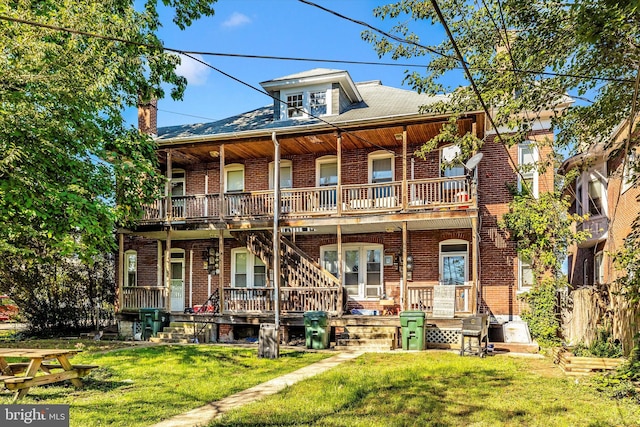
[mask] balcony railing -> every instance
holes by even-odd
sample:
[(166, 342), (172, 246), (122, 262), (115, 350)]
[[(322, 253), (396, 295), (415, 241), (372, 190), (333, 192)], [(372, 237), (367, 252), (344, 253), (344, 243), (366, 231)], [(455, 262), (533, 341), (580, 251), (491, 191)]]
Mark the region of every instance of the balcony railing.
[[(295, 313), (318, 310), (334, 313), (338, 312), (338, 301), (339, 287), (328, 288), (312, 287), (283, 287), (280, 289), (281, 295), (281, 302), (280, 307), (282, 312)], [(224, 312), (231, 313), (271, 312), (275, 311), (275, 288), (234, 288), (226, 287), (224, 291)]]
[(123, 293), (123, 305), (122, 310), (126, 311), (129, 310), (136, 310), (140, 308), (165, 308), (164, 292), (165, 288), (163, 287), (149, 287), (135, 286), (133, 287), (123, 287), (122, 291)]
[(580, 244), (581, 246), (590, 245), (594, 242), (598, 241), (602, 239), (606, 236), (608, 229), (608, 218), (605, 216), (598, 216), (587, 219), (577, 226), (577, 231), (586, 231), (590, 232), (590, 237)]
[[(287, 189), (281, 190), (281, 216), (286, 217), (305, 217), (339, 213), (346, 215), (401, 211), (403, 207), (403, 187), (400, 181), (386, 183), (347, 185), (341, 187), (341, 205), (338, 207), (337, 186)], [(450, 208), (464, 209), (476, 205), (475, 195), (469, 180), (463, 177), (408, 180), (406, 209), (411, 211)], [(274, 194), (272, 190), (223, 194), (223, 217), (228, 219), (269, 217), (273, 216)], [(174, 196), (171, 201), (172, 220), (200, 219), (220, 216), (220, 203), (218, 194)], [(167, 221), (165, 201), (159, 200), (150, 206), (146, 206), (142, 222)]]
[[(454, 286), (452, 285), (441, 285), (437, 282), (431, 283), (416, 284), (410, 283), (408, 286), (408, 291), (407, 300), (409, 309), (414, 310), (421, 310), (427, 313), (433, 313), (434, 305), (434, 286)], [(455, 310), (455, 314), (468, 314), (471, 310), (470, 303), (472, 286), (471, 282), (467, 282), (463, 285), (455, 285), (455, 300), (454, 304)]]

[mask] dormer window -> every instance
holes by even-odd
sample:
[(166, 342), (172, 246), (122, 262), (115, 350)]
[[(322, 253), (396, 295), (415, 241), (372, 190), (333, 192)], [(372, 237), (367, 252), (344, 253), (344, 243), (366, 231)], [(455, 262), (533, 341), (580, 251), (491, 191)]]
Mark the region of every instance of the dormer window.
[(287, 110), (288, 118), (302, 117), (304, 112), (303, 109), (303, 93), (297, 93), (295, 94), (287, 95)]
[(310, 92), (310, 111), (311, 115), (316, 117), (327, 114), (326, 91), (319, 91), (317, 92)]

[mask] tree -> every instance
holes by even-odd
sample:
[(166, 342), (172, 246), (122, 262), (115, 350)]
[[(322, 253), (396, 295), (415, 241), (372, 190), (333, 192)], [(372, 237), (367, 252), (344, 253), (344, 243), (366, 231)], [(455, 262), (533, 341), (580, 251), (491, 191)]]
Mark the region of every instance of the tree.
[[(640, 6), (633, 0), (578, 0), (570, 3), (552, 0), (483, 0), (474, 3), (457, 0), (434, 0), (428, 1), (405, 0), (374, 9), (374, 14), (382, 19), (402, 17), (408, 18), (394, 27), (391, 34), (381, 35), (371, 30), (363, 32), (363, 38), (372, 43), (379, 56), (390, 55), (395, 59), (406, 57), (431, 56), (424, 75), (418, 72), (407, 72), (406, 80), (415, 90), (432, 94), (443, 92), (452, 92), (450, 101), (424, 108), (433, 112), (445, 109), (461, 112), (481, 109), (480, 99), (493, 110), (492, 115), (495, 124), (514, 130), (512, 134), (504, 135), (500, 142), (509, 144), (520, 142), (535, 125), (542, 111), (552, 109), (568, 93), (581, 100), (586, 95), (594, 97), (583, 105), (573, 107), (552, 121), (557, 134), (556, 148), (565, 150), (584, 147), (602, 140), (616, 126), (631, 114), (634, 85), (640, 66)], [(421, 44), (420, 35), (410, 30), (411, 21), (425, 22), (439, 26), (444, 19), (453, 38), (446, 37), (439, 44)], [(461, 65), (452, 38), (469, 69), (475, 87), (450, 88), (444, 85), (443, 78), (460, 69)]]
[[(128, 224), (139, 216), (143, 205), (156, 197), (165, 179), (159, 174), (153, 140), (126, 126), (121, 113), (127, 107), (137, 106), (139, 99), (163, 98), (165, 84), (170, 87), (172, 98), (181, 98), (186, 80), (174, 73), (179, 56), (164, 52), (155, 33), (160, 25), (156, 0), (146, 0), (142, 11), (135, 11), (133, 0), (108, 0), (97, 2), (85, 0), (15, 0), (0, 3), (0, 61), (0, 223), (0, 253), (46, 262), (51, 256), (74, 255), (87, 260), (114, 247), (113, 233), (116, 226)], [(163, 0), (164, 4), (175, 8), (175, 24), (183, 28), (202, 15), (212, 15), (213, 11), (208, 0)], [(101, 37), (85, 35), (78, 32), (94, 33)]]

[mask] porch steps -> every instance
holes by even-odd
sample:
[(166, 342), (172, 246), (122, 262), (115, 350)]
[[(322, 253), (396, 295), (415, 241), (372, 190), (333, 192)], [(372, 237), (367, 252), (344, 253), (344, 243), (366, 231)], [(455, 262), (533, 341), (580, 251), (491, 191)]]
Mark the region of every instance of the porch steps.
[(358, 325), (349, 325), (344, 327), (344, 331), (340, 334), (340, 338), (336, 337), (336, 350), (357, 350), (380, 351), (386, 351), (395, 349), (397, 340), (397, 328), (394, 326), (380, 326)]
[(149, 341), (157, 343), (194, 343), (194, 328), (198, 333), (197, 338), (200, 343), (210, 342), (211, 338), (211, 331), (212, 325), (205, 325), (201, 323), (185, 322), (171, 322), (169, 327), (164, 327), (162, 331), (158, 332), (157, 337), (150, 337)]

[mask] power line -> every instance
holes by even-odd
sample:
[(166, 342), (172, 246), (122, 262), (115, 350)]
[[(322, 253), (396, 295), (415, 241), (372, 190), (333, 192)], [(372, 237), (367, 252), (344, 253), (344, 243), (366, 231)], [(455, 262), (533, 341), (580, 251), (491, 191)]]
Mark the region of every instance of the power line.
[[(566, 73), (557, 73), (544, 71), (516, 69), (508, 70), (497, 70), (494, 68), (472, 67), (463, 59), (448, 55), (428, 46), (419, 43), (415, 41), (396, 36), (365, 22), (357, 20), (330, 9), (307, 0), (297, 0), (300, 2), (315, 7), (335, 16), (356, 24), (370, 29), (382, 35), (398, 42), (415, 46), (425, 50), (436, 55), (459, 62), (469, 69), (476, 71), (511, 71), (526, 74), (530, 74), (543, 75), (555, 77), (564, 77), (591, 80), (597, 80), (626, 83), (633, 83), (635, 80), (583, 75)], [(428, 67), (428, 65), (420, 65), (420, 67)], [(465, 69), (463, 68), (453, 67), (456, 69)]]
[[(8, 21), (43, 28), (107, 40), (125, 43), (132, 45), (154, 49), (162, 49), (174, 53), (179, 53), (195, 55), (253, 59), (283, 60), (288, 61), (336, 63), (359, 65), (385, 66), (419, 68), (427, 68), (429, 64), (418, 64), (347, 60), (337, 59), (314, 58), (245, 54), (217, 52), (191, 50), (167, 47), (162, 45), (130, 41), (125, 39), (63, 27), (40, 23), (23, 19), (0, 15), (0, 20)], [(610, 82), (633, 83), (635, 80), (627, 79), (552, 72), (535, 70), (514, 69), (501, 71), (511, 71), (524, 74), (531, 74), (554, 77), (565, 77), (588, 80), (598, 80)], [(339, 17), (365, 26), (402, 43), (409, 43), (425, 49), (429, 49), (436, 54), (450, 58), (452, 58), (435, 50), (409, 40), (394, 36), (363, 22), (355, 20), (304, 0), (298, 0), (307, 4), (321, 8)], [(493, 68), (481, 67), (468, 67), (474, 71), (498, 71)], [(463, 67), (453, 67), (453, 69), (463, 70)]]

